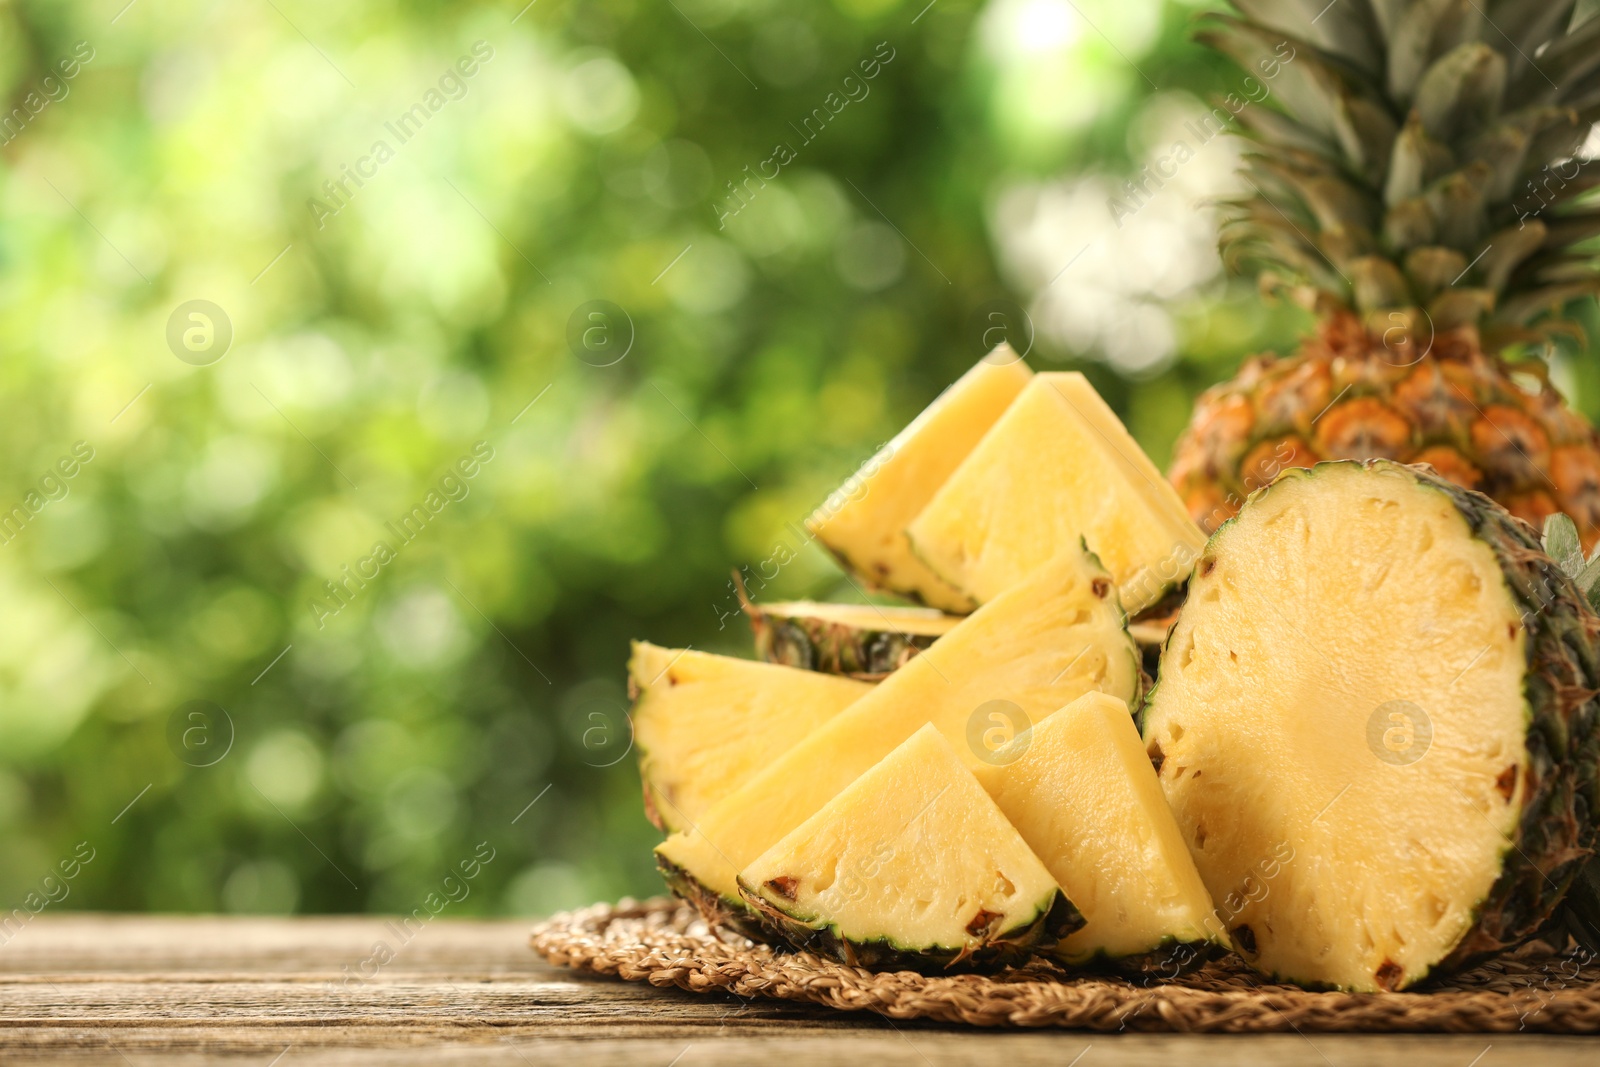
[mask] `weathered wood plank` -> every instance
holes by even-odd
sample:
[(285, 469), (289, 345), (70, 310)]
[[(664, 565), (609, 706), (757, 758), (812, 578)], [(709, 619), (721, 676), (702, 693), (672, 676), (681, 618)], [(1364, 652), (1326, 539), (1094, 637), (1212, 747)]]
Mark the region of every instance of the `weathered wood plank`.
[[(933, 1025), (895, 1024), (871, 1015), (849, 1015), (787, 1002), (704, 996), (576, 974), (544, 964), (527, 949), (525, 923), (437, 920), (406, 941), (380, 918), (265, 919), (77, 916), (41, 916), (0, 949), (0, 1060), (9, 1064), (253, 1064), (306, 1065), (521, 1065), (572, 1062), (638, 1067), (859, 1061), (916, 1067), (1005, 1059), (1007, 1067), (1064, 1066), (1087, 1049), (1082, 1065), (1305, 1064), (1317, 1067), (1389, 1063), (1428, 1067), (1518, 1064), (1593, 1066), (1600, 1054), (1600, 1039), (1548, 1037), (1285, 1035), (1243, 1037), (1121, 1034), (978, 1032)], [(395, 952), (370, 980), (347, 980), (381, 941)]]
[(552, 1040), (516, 1033), (396, 1035), (380, 1043), (355, 1041), (323, 1029), (286, 1029), (270, 1033), (226, 1031), (206, 1035), (156, 1030), (136, 1032), (76, 1031), (65, 1041), (30, 1042), (6, 1035), (3, 1058), (9, 1064), (201, 1065), (250, 1063), (280, 1067), (333, 1067), (499, 1065), (506, 1067), (573, 1063), (635, 1067), (746, 1067), (751, 1064), (831, 1064), (863, 1062), (911, 1067), (1003, 1062), (1008, 1067), (1065, 1067), (1086, 1050), (1081, 1066), (1176, 1067), (1191, 1065), (1342, 1067), (1399, 1064), (1415, 1067), (1456, 1067), (1504, 1065), (1593, 1066), (1596, 1046), (1588, 1039), (1543, 1037), (1490, 1042), (1453, 1037), (1391, 1036), (1317, 1038), (1314, 1046), (1293, 1035), (1228, 1036), (1016, 1034), (994, 1035), (866, 1031), (753, 1038), (735, 1034), (704, 1034), (671, 1038)]

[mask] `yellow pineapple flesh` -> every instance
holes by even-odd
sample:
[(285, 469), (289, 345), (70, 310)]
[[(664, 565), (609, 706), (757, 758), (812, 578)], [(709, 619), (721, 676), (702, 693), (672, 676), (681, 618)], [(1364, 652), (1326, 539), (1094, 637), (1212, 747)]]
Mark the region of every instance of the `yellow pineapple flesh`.
[(1086, 926), (1063, 941), (1052, 953), (1069, 966), (1103, 963), (1170, 976), (1210, 955), (1213, 945), (1226, 944), (1226, 937), (1126, 705), (1109, 694), (1089, 693), (1044, 719), (997, 751), (993, 762), (976, 768), (977, 777), (1086, 919)]
[(1037, 374), (1024, 391), (907, 528), (913, 550), (944, 578), (984, 603), (1069, 546), (1082, 542), (1103, 561), (1117, 583), (1123, 606), (1134, 615), (1160, 600), (1168, 588), (1185, 577), (1205, 538), (1160, 473), (1080, 373)]
[(1001, 345), (956, 381), (840, 488), (806, 521), (807, 528), (848, 569), (875, 587), (944, 611), (962, 614), (972, 611), (977, 602), (936, 575), (911, 552), (904, 529), (1028, 383), (1033, 373), (1007, 346)]
[(794, 947), (819, 952), (852, 965), (945, 972), (956, 966), (984, 969), (1023, 961), (1033, 950), (1050, 947), (1084, 922), (1045, 868), (934, 725), (928, 723), (743, 870), (739, 878), (740, 892)]
[(969, 744), (969, 729), (999, 705), (1017, 721), (1039, 719), (1087, 691), (1105, 691), (1131, 704), (1138, 698), (1142, 682), (1138, 651), (1124, 629), (1125, 619), (1110, 579), (1091, 555), (1073, 549), (974, 613), (844, 711), (821, 726), (687, 827), (657, 846), (658, 864), (675, 891), (694, 900), (715, 919), (726, 909), (743, 910), (736, 883), (738, 873), (924, 725), (932, 722), (970, 766), (988, 759), (989, 751)]
[(1373, 461), (1328, 463), (1287, 473), (1256, 495), (1208, 542), (1162, 656), (1160, 681), (1142, 715), (1146, 747), (1193, 856), (1239, 952), (1263, 973), (1305, 984), (1369, 991), (1401, 989), (1522, 942), (1537, 931), (1559, 902), (1595, 843), (1594, 772), (1600, 729), (1593, 700), (1600, 621), (1526, 528), (1493, 503), (1417, 468)]
[(662, 830), (673, 831), (693, 822), (714, 804), (815, 729), (872, 690), (869, 683), (693, 650), (664, 648), (645, 642), (635, 642), (628, 667), (630, 691), (635, 697), (631, 717), (648, 817)]

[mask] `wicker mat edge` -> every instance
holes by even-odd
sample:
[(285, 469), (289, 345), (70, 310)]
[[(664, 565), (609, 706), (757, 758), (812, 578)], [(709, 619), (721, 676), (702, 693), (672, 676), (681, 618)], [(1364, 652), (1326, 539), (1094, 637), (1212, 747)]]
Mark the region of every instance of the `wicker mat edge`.
[(1034, 964), (993, 976), (963, 975), (928, 977), (909, 972), (875, 973), (804, 953), (780, 952), (725, 931), (710, 929), (688, 905), (668, 898), (601, 904), (551, 917), (533, 928), (530, 946), (553, 964), (698, 993), (725, 992), (741, 998), (762, 997), (811, 1003), (847, 1011), (870, 1011), (898, 1020), (923, 1019), (988, 1027), (1057, 1027), (1105, 1032), (1142, 1031), (1242, 1033), (1313, 1032), (1600, 1033), (1600, 963), (1557, 954), (1539, 942), (1418, 993), (1368, 994), (1317, 992), (1261, 981), (1235, 961), (1219, 961), (1174, 981), (1138, 982), (1116, 977), (1069, 975), (1047, 964)]

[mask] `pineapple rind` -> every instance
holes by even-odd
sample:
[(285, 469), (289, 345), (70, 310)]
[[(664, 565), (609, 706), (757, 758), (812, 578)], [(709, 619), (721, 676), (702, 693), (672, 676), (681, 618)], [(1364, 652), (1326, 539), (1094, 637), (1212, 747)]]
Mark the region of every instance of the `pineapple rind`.
[[(807, 612), (805, 603), (759, 605), (745, 601), (743, 608), (750, 620), (757, 656), (764, 661), (809, 670), (842, 675), (864, 681), (879, 681), (920, 652), (930, 647), (940, 634), (908, 632), (909, 626), (897, 625), (895, 609), (883, 609), (883, 615), (857, 624), (830, 620)], [(960, 617), (940, 616), (954, 623)]]
[(748, 888), (741, 886), (741, 895), (775, 934), (790, 944), (828, 958), (878, 971), (909, 970), (925, 974), (992, 971), (1026, 962), (1032, 955), (1082, 926), (1083, 918), (1058, 888), (1025, 919), (987, 939), (981, 946), (973, 949), (938, 946), (904, 946), (887, 939), (855, 940), (842, 936), (836, 927), (826, 921), (787, 914)]
[[(887, 940), (861, 941), (842, 937), (834, 926), (807, 917), (786, 915), (742, 885), (737, 902), (719, 894), (658, 854), (657, 868), (672, 893), (694, 906), (712, 927), (720, 926), (755, 941), (781, 941), (836, 960), (855, 960), (855, 964), (875, 970), (910, 970), (922, 973), (950, 973), (958, 969), (979, 972), (1017, 965), (1080, 930), (1085, 920), (1062, 891), (1058, 891), (1027, 920), (999, 933), (984, 947), (957, 961), (960, 952), (941, 948), (901, 946)], [(1105, 972), (1157, 981), (1174, 979), (1226, 954), (1226, 947), (1211, 939), (1184, 940), (1167, 938), (1146, 952), (1116, 957), (1102, 951), (1070, 965), (1074, 972)]]
[(1117, 956), (1102, 950), (1086, 958), (1062, 963), (1073, 972), (1108, 972), (1131, 978), (1144, 978), (1152, 980), (1169, 980), (1198, 969), (1207, 963), (1227, 955), (1229, 951), (1225, 945), (1208, 938), (1189, 940), (1173, 936), (1164, 939), (1145, 952)]
[(693, 905), (710, 927), (724, 927), (752, 940), (763, 941), (772, 939), (777, 933), (774, 927), (764, 922), (762, 914), (754, 909), (742, 898), (728, 898), (709, 888), (685, 869), (665, 858), (658, 852), (655, 856), (658, 871), (673, 895)]
[[(1477, 910), (1476, 923), (1434, 971), (1443, 974), (1486, 958), (1533, 937), (1566, 895), (1586, 860), (1594, 854), (1600, 809), (1600, 705), (1593, 697), (1600, 688), (1600, 619), (1590, 610), (1574, 582), (1542, 552), (1535, 532), (1484, 497), (1430, 473), (1401, 467), (1452, 501), (1476, 536), (1495, 552), (1508, 586), (1525, 612), (1527, 668), (1523, 687), (1528, 714), (1529, 786), (1516, 836), (1504, 854), (1501, 874)], [(1369, 467), (1400, 467), (1376, 460)]]
[(1560, 509), (1574, 518), (1587, 551), (1600, 539), (1600, 438), (1585, 420), (1567, 407), (1554, 387), (1541, 379), (1542, 363), (1509, 364), (1493, 356), (1472, 326), (1440, 332), (1407, 350), (1390, 336), (1372, 336), (1350, 313), (1330, 315), (1294, 354), (1251, 356), (1231, 380), (1208, 388), (1196, 401), (1190, 423), (1175, 445), (1169, 477), (1197, 523), (1209, 532), (1235, 513), (1242, 501), (1284, 469), (1310, 466), (1318, 461), (1382, 457), (1409, 463), (1430, 463), (1447, 479), (1490, 495), (1517, 516), (1539, 526), (1550, 511)]

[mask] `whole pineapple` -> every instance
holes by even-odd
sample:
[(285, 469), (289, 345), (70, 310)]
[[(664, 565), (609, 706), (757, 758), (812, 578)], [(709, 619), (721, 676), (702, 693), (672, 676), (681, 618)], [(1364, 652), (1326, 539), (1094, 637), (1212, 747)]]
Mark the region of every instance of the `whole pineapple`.
[(1598, 289), (1592, 256), (1577, 249), (1600, 232), (1600, 208), (1582, 196), (1600, 184), (1600, 162), (1573, 158), (1600, 114), (1600, 21), (1589, 4), (1558, 0), (1233, 0), (1239, 14), (1208, 15), (1197, 37), (1252, 72), (1269, 76), (1272, 95), (1283, 107), (1246, 106), (1237, 115), (1250, 144), (1243, 173), (1252, 195), (1229, 203), (1220, 235), (1224, 261), (1317, 310), (1319, 325), (1293, 356), (1253, 356), (1234, 379), (1203, 394), (1179, 443), (1169, 475), (1193, 517), (1209, 532), (1234, 514), (1245, 497), (1284, 470), (1328, 459), (1386, 458), (1431, 465), (1447, 479), (1489, 495), (1537, 528), (1557, 510), (1575, 519), (1585, 549), (1600, 541), (1600, 436), (1549, 385), (1540, 359), (1509, 364), (1498, 355), (1510, 345), (1582, 333), (1561, 317), (1563, 306)]

